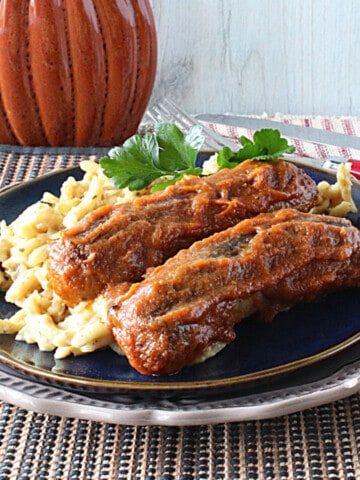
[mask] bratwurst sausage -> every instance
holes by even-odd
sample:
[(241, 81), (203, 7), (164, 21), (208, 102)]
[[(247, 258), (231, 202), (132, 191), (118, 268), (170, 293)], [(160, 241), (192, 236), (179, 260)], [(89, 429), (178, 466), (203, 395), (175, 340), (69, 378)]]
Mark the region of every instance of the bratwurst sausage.
[(246, 317), (257, 312), (266, 320), (271, 320), (275, 314), (289, 308), (299, 301), (312, 301), (320, 296), (341, 288), (360, 286), (360, 231), (347, 220), (328, 216), (307, 214), (291, 209), (283, 209), (276, 212), (261, 215), (241, 222), (235, 226), (193, 244), (189, 249), (183, 250), (162, 265), (150, 271), (142, 282), (135, 284), (124, 295), (116, 295), (116, 289), (109, 289), (109, 312), (108, 317), (115, 339), (134, 368), (144, 374), (172, 374), (212, 353), (235, 338), (234, 325)]
[(286, 207), (307, 211), (317, 203), (317, 188), (315, 183), (305, 172), (294, 165), (281, 160), (271, 163), (249, 160), (230, 170), (225, 169), (206, 177), (189, 176), (162, 191), (137, 198), (133, 201), (116, 206), (102, 207), (89, 214), (75, 227), (62, 232), (61, 237), (49, 245), (50, 262), (49, 267), (51, 287), (68, 305), (75, 305), (81, 301), (94, 298), (108, 286), (124, 282), (135, 282), (140, 280), (148, 268), (159, 265), (182, 249), (190, 246), (193, 242), (234, 225), (245, 218)]

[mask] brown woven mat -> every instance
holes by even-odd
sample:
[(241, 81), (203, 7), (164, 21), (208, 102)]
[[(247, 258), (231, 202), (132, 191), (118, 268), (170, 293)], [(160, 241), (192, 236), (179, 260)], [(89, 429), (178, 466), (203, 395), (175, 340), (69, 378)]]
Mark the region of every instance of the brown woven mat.
[[(174, 479), (352, 479), (360, 478), (360, 395), (354, 395), (341, 401), (289, 415), (269, 420), (186, 427), (126, 426), (60, 417), (27, 411), (4, 402), (0, 404), (0, 480), (17, 479), (32, 480), (155, 479), (167, 480)], [(82, 158), (94, 158), (104, 152), (91, 150), (42, 149), (2, 148), (0, 150), (0, 187), (41, 175), (51, 170), (77, 164)]]
[(360, 403), (358, 395), (342, 401), (287, 416), (269, 420), (188, 427), (124, 426), (52, 416), (26, 411), (7, 404), (1, 404), (0, 435), (0, 479), (47, 480), (140, 479), (164, 480), (257, 479), (360, 479)]
[(51, 171), (76, 165), (83, 159), (94, 159), (103, 155), (108, 151), (107, 149), (85, 148), (66, 148), (18, 147), (2, 145), (0, 148), (0, 188), (19, 182), (37, 177)]

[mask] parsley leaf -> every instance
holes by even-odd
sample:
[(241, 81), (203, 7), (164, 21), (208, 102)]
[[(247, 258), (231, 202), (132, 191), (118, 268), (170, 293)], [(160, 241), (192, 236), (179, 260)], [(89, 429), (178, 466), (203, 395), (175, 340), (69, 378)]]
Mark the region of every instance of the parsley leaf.
[(225, 147), (219, 152), (217, 161), (220, 168), (233, 168), (243, 161), (249, 159), (264, 160), (262, 161), (273, 160), (286, 154), (290, 154), (295, 151), (295, 147), (288, 144), (287, 140), (281, 137), (279, 130), (275, 129), (262, 129), (254, 133), (253, 141), (244, 136), (240, 137), (241, 147), (237, 153), (232, 152), (228, 147)]
[(196, 166), (197, 155), (203, 143), (202, 127), (198, 124), (191, 128), (186, 136), (173, 123), (158, 123), (155, 127), (155, 132), (142, 135), (135, 135), (126, 140), (122, 146), (111, 149), (107, 157), (101, 159), (100, 164), (106, 176), (110, 177), (117, 188), (127, 187), (131, 190), (141, 190), (158, 178), (165, 176), (170, 177), (154, 186), (152, 191), (159, 190), (177, 181), (186, 174), (201, 175), (202, 169)]

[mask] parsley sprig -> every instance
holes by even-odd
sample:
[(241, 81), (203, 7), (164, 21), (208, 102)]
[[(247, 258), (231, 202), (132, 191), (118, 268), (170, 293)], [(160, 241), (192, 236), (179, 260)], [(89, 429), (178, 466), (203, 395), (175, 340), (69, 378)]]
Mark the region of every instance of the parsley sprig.
[(248, 159), (265, 160), (263, 161), (273, 160), (283, 156), (285, 154), (290, 154), (295, 152), (295, 147), (288, 144), (287, 140), (281, 137), (279, 130), (275, 129), (261, 129), (263, 130), (256, 131), (253, 136), (253, 141), (242, 135), (239, 140), (242, 147), (235, 154), (229, 147), (225, 147), (218, 153), (217, 161), (220, 168), (233, 168), (243, 161)]
[(185, 136), (175, 124), (167, 123), (157, 123), (153, 133), (147, 133), (142, 136), (137, 134), (126, 140), (122, 146), (111, 149), (108, 156), (100, 160), (100, 164), (106, 176), (112, 178), (114, 185), (119, 188), (127, 187), (131, 190), (140, 190), (148, 186), (155, 180), (162, 177), (167, 177), (164, 181), (159, 182), (153, 187), (152, 191), (160, 190), (182, 178), (186, 174), (201, 175), (202, 169), (196, 166), (197, 155), (203, 144), (204, 138), (200, 124), (193, 126)]
[[(202, 175), (202, 170), (196, 163), (198, 154), (204, 142), (204, 136), (200, 125), (193, 126), (186, 135), (173, 123), (157, 123), (154, 132), (141, 135), (136, 134), (125, 141), (123, 145), (110, 150), (108, 156), (100, 160), (100, 164), (106, 176), (110, 177), (117, 188), (123, 188), (127, 187), (131, 190), (140, 190), (160, 179), (151, 189), (152, 193), (178, 181), (186, 174), (195, 175)], [(224, 147), (218, 154), (217, 161), (220, 168), (232, 168), (247, 159), (268, 160), (274, 160), (284, 155), (295, 152), (295, 147), (289, 145), (286, 139), (282, 138), (279, 131), (274, 129), (263, 129), (254, 133), (253, 141), (243, 135), (240, 139), (241, 148), (235, 153), (230, 148)]]

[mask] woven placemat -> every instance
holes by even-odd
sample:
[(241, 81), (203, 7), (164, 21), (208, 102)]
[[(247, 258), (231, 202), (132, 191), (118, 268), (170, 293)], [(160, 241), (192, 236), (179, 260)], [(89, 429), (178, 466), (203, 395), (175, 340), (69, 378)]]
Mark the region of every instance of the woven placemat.
[[(45, 480), (142, 479), (179, 480), (239, 479), (360, 479), (360, 395), (354, 395), (345, 399), (330, 404), (274, 419), (188, 427), (130, 426), (59, 417), (25, 410), (4, 402), (0, 402), (0, 480)], [(57, 169), (76, 165), (83, 159), (96, 158), (104, 154), (104, 150), (92, 149), (49, 149), (0, 146), (0, 188), (35, 177)], [(231, 137), (243, 132), (237, 130), (229, 132), (223, 126), (211, 126)], [(351, 128), (358, 129), (358, 119), (354, 120)], [(306, 119), (295, 118), (293, 122), (304, 123)], [(317, 119), (309, 118), (312, 125), (317, 126)]]
[(104, 479), (152, 480), (268, 479), (360, 479), (360, 400), (358, 396), (352, 396), (342, 401), (282, 417), (268, 420), (186, 427), (124, 426), (52, 416), (26, 411), (5, 403), (1, 405), (0, 431), (0, 479), (57, 480), (85, 480)]
[(5, 145), (0, 145), (0, 189), (15, 183), (25, 181), (43, 175), (52, 171), (79, 164), (80, 160), (96, 159), (106, 154), (109, 149), (99, 148), (78, 148), (64, 147), (62, 148), (24, 147)]

